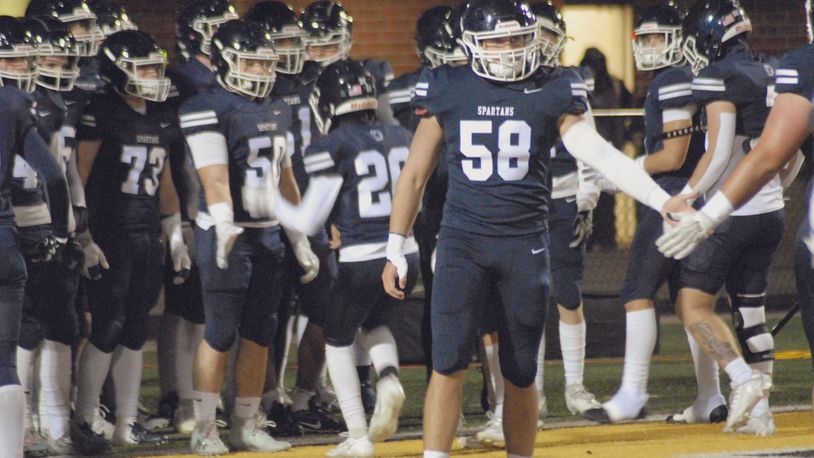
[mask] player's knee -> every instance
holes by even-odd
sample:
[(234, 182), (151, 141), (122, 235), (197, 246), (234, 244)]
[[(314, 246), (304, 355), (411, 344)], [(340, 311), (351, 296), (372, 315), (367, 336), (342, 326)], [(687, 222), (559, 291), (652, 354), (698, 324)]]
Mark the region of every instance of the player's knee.
[(268, 347), (276, 335), (278, 322), (276, 313), (259, 319), (247, 320), (247, 322), (242, 324), (239, 330), (240, 337), (251, 341), (262, 347)]
[(233, 326), (206, 326), (204, 334), (204, 339), (210, 347), (219, 352), (227, 352), (233, 345), (237, 337), (237, 329)]
[(138, 351), (142, 349), (148, 338), (148, 327), (146, 322), (131, 327), (125, 331), (120, 344), (131, 350)]
[(0, 386), (19, 384), (19, 380), (17, 375), (16, 360), (16, 342), (9, 340), (2, 340), (0, 343)]
[(501, 358), (500, 363), (501, 371), (505, 379), (518, 388), (525, 388), (530, 386), (534, 383), (537, 369), (536, 354), (534, 358), (506, 358)]
[(582, 304), (582, 300), (581, 289), (579, 285), (575, 283), (567, 283), (565, 288), (557, 288), (557, 304), (568, 310), (573, 311), (578, 309)]
[(467, 369), (472, 354), (465, 354), (468, 352), (454, 352), (449, 349), (439, 345), (435, 345), (432, 349), (432, 360), (433, 370), (444, 375), (450, 376), (462, 370)]
[(121, 343), (123, 331), (123, 323), (119, 320), (114, 320), (106, 325), (93, 326), (90, 338), (90, 342), (101, 351), (107, 353), (112, 353), (119, 344)]
[(754, 363), (773, 360), (775, 356), (773, 336), (766, 325), (765, 310), (765, 294), (731, 294), (734, 328), (745, 359), (747, 363)]

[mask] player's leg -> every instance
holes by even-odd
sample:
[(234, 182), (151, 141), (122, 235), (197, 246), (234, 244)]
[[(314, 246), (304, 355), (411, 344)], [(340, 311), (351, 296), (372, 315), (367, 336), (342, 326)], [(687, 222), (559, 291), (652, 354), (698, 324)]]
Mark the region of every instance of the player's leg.
[(432, 297), (433, 371), (424, 401), (423, 432), (425, 456), (442, 456), (449, 453), (457, 428), (461, 406), (463, 381), (486, 307), (486, 302), (493, 292), (492, 281), (482, 263), (483, 248), (488, 245), (486, 239), (465, 232), (444, 228), (439, 235)]
[(19, 382), (15, 363), (16, 341), (19, 334), (26, 279), (26, 271), (25, 262), (17, 244), (15, 230), (11, 227), (0, 228), (0, 259), (4, 259), (0, 266), (0, 408), (0, 457), (9, 458), (22, 456), (23, 452), (25, 396)]
[(537, 393), (534, 384), (537, 362), (537, 355), (547, 312), (550, 289), (550, 263), (549, 258), (550, 242), (547, 233), (505, 240), (494, 253), (498, 279), (497, 286), (502, 305), (502, 317), (499, 321), (498, 333), (500, 337), (499, 357), (506, 388), (503, 423), (506, 440), (507, 453), (521, 457), (529, 457), (533, 454), (538, 414)]
[[(481, 444), (501, 448), (505, 447), (505, 436), (503, 432), (503, 415), (505, 400), (505, 384), (500, 366), (499, 353), (499, 338), (496, 327), (495, 329), (489, 329), (489, 333), (483, 336), (483, 342), (485, 358), (484, 370), (488, 371), (489, 377), (489, 381), (494, 393), (494, 403), (490, 406), (491, 408), (487, 415), (492, 415), (482, 431), (477, 432), (476, 437)], [(500, 302), (499, 297), (495, 296), (493, 302)], [(493, 322), (497, 323), (497, 318)]]
[(291, 448), (289, 443), (275, 440), (266, 432), (262, 430), (257, 420), (266, 377), (266, 365), (268, 361), (268, 347), (274, 339), (277, 326), (277, 314), (286, 280), (285, 261), (285, 246), (282, 239), (282, 229), (278, 226), (247, 231), (251, 241), (250, 256), (246, 260), (250, 275), (239, 327), (240, 343), (236, 368), (236, 394), (229, 438), (229, 442), (233, 449), (261, 452), (275, 452)]
[[(794, 270), (796, 287), (800, 306), (801, 320), (810, 349), (814, 352), (814, 268), (812, 255), (810, 250), (804, 241), (809, 235), (811, 230), (806, 220), (799, 228), (795, 242), (794, 253)], [(812, 390), (812, 405), (814, 408), (814, 387)]]

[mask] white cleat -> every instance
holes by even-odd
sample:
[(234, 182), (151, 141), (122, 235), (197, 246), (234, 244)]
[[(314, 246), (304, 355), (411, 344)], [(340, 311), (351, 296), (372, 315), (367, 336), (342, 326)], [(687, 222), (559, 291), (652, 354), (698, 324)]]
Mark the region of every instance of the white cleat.
[(391, 374), (379, 379), (376, 386), (377, 396), (375, 408), (371, 418), (368, 434), (368, 438), (373, 442), (381, 442), (392, 436), (397, 431), (399, 416), (405, 400), (405, 394), (402, 386), (399, 380), (396, 376)]
[(374, 456), (374, 446), (370, 439), (366, 436), (356, 439), (349, 438), (342, 442), (335, 448), (326, 453), (326, 456), (331, 457), (356, 458), (368, 458)]
[(593, 409), (599, 409), (603, 407), (596, 399), (594, 395), (586, 390), (583, 384), (575, 384), (567, 385), (565, 389), (565, 399), (567, 408), (573, 415), (582, 415), (587, 411)]
[(746, 424), (735, 431), (739, 434), (750, 434), (761, 437), (771, 436), (776, 433), (776, 427), (771, 412), (767, 412), (762, 415), (749, 418)]
[(502, 418), (492, 417), (487, 423), (483, 430), (479, 431), (476, 435), (477, 440), (484, 446), (499, 448), (505, 448), (505, 438), (502, 423)]
[(111, 441), (115, 430), (115, 425), (106, 419), (110, 414), (109, 409), (103, 405), (99, 405), (96, 410), (95, 413), (91, 428), (96, 434), (103, 435), (106, 440)]
[(287, 450), (291, 447), (290, 443), (276, 440), (263, 429), (258, 423), (266, 424), (265, 416), (262, 416), (259, 423), (257, 417), (247, 420), (240, 421), (233, 418), (229, 438), (228, 440), (233, 449), (257, 452), (266, 452), (273, 453)]
[(216, 427), (214, 423), (210, 423), (203, 425), (197, 425), (191, 434), (190, 447), (192, 452), (198, 455), (207, 456), (221, 455), (228, 454), (229, 450), (220, 438)]
[(738, 386), (732, 386), (729, 402), (729, 413), (724, 430), (724, 432), (735, 432), (741, 427), (746, 425), (749, 419), (750, 413), (756, 404), (763, 398), (768, 395), (772, 385), (771, 377), (754, 370), (750, 379), (744, 383)]

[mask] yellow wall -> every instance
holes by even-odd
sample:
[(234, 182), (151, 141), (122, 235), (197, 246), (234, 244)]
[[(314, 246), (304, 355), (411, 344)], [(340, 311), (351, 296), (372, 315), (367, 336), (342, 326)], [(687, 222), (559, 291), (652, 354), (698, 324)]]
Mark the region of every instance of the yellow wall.
[(29, 2), (29, 0), (0, 0), (0, 15), (7, 15), (17, 17), (22, 17)]
[(635, 71), (633, 63), (631, 38), (633, 27), (633, 14), (631, 6), (611, 5), (566, 5), (561, 9), (567, 26), (567, 34), (569, 38), (563, 56), (563, 65), (578, 65), (584, 54), (585, 49), (592, 47), (598, 48), (606, 55), (609, 72), (624, 81), (630, 91), (635, 85)]

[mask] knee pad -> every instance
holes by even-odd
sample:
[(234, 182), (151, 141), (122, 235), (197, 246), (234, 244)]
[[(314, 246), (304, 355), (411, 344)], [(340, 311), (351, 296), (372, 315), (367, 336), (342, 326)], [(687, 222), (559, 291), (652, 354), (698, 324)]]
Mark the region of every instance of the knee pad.
[(531, 386), (535, 381), (537, 369), (537, 362), (536, 355), (517, 355), (513, 357), (505, 357), (501, 350), (500, 359), (500, 366), (503, 377), (515, 386), (519, 388), (525, 388)]
[(15, 341), (3, 340), (0, 343), (0, 386), (13, 385), (19, 385), (19, 379), (17, 374), (16, 359), (16, 345)]
[(122, 340), (123, 328), (123, 323), (120, 319), (116, 319), (106, 324), (93, 324), (89, 341), (104, 353), (112, 353)]
[(774, 340), (766, 324), (765, 317), (765, 293), (757, 294), (734, 294), (730, 295), (732, 306), (733, 324), (745, 361), (751, 364), (766, 361), (771, 361), (775, 359)]

